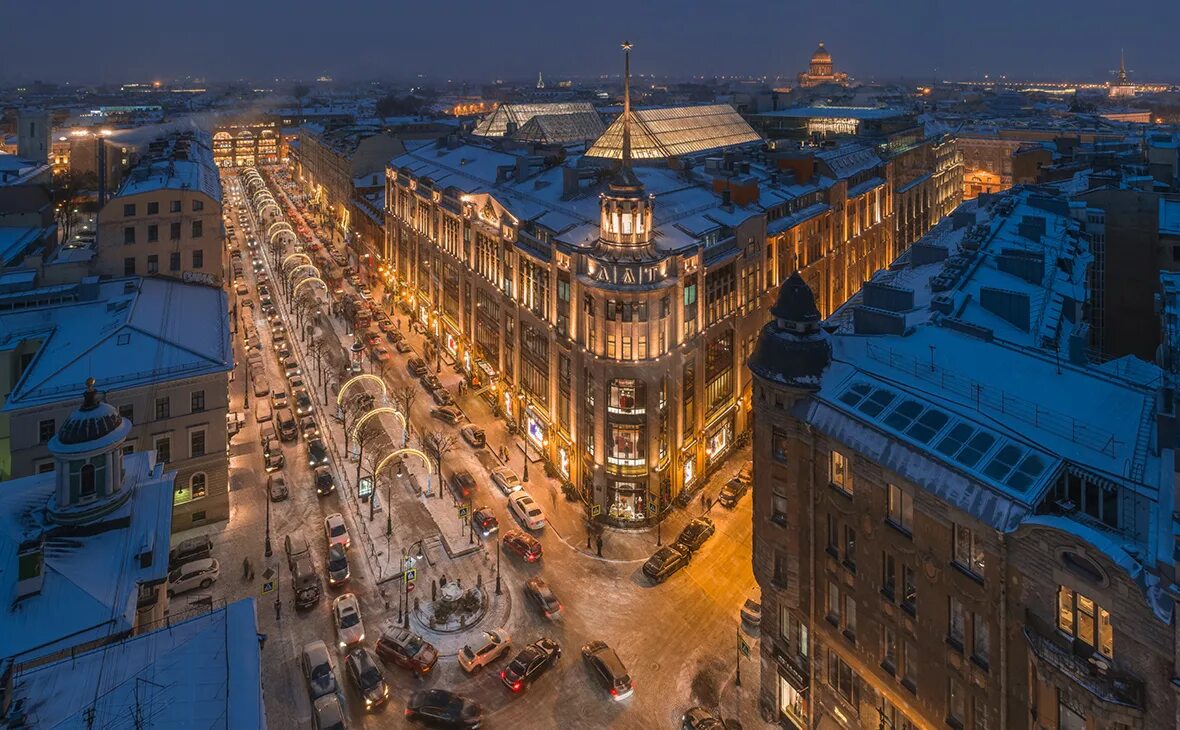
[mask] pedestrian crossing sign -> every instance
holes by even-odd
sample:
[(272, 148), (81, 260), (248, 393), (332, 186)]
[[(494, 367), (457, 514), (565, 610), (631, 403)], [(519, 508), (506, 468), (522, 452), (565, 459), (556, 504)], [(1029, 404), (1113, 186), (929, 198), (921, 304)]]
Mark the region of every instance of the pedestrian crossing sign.
[(405, 571), (404, 579), (407, 583), (411, 583), (415, 580), (416, 576), (416, 569), (409, 569)]
[(598, 503), (591, 506), (591, 513), (592, 517), (598, 517), (601, 513), (601, 507)]
[(748, 659), (750, 658), (750, 648), (748, 644), (739, 633), (738, 639), (739, 643), (739, 650), (744, 657)]
[(468, 507), (464, 505), (458, 508), (458, 515), (461, 520), (465, 520), (468, 516)]
[(269, 580), (262, 583), (262, 593), (264, 594), (269, 593), (274, 591), (275, 587), (275, 580)]

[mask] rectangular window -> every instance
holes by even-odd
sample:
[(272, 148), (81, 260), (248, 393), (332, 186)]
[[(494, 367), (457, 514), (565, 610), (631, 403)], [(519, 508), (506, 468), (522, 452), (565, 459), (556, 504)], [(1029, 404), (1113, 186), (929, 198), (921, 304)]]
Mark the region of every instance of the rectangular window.
[(179, 213), (182, 209), (180, 200), (171, 200), (170, 203), (170, 212), (175, 213)]
[(881, 593), (891, 601), (895, 600), (896, 590), (896, 566), (894, 556), (888, 552), (882, 551), (882, 574)]
[(159, 202), (147, 202), (147, 213), (150, 215), (155, 215), (159, 213)]
[(1064, 586), (1060, 586), (1058, 593), (1058, 616), (1057, 625), (1060, 630), (1072, 636), (1074, 632), (1073, 592)]
[(206, 442), (204, 430), (197, 430), (190, 433), (190, 457), (200, 457), (205, 455), (205, 444)]
[(969, 527), (956, 523), (953, 527), (954, 533), (954, 562), (968, 572), (980, 578), (984, 575), (985, 560), (981, 542)]
[(56, 426), (55, 419), (49, 419), (45, 420), (41, 420), (39, 424), (39, 443), (48, 443), (56, 433)]
[(129, 404), (119, 405), (118, 409), (120, 416), (134, 423), (134, 410), (133, 405)]
[(893, 629), (888, 626), (883, 626), (882, 631), (881, 667), (891, 674), (895, 674), (897, 667), (897, 638)]
[(853, 494), (853, 485), (847, 457), (838, 451), (832, 450), (830, 458), (830, 483), (837, 488), (846, 493)]
[(156, 420), (162, 420), (170, 417), (170, 401), (168, 397), (163, 397), (161, 398), (157, 398), (155, 404), (155, 416)]
[(972, 640), (972, 656), (975, 661), (982, 666), (987, 667), (989, 662), (990, 652), (990, 630), (986, 617), (976, 613), (972, 613), (972, 622), (973, 635)]
[(198, 269), (203, 268), (203, 250), (196, 250), (192, 251), (192, 264), (193, 268)]
[(134, 226), (126, 226), (124, 229), (124, 244), (128, 245), (136, 243), (136, 230)]
[(181, 224), (178, 222), (174, 222), (170, 224), (170, 240), (179, 240), (181, 237)]
[(205, 390), (199, 390), (193, 392), (191, 395), (191, 411), (195, 413), (205, 411)]
[(191, 238), (201, 238), (203, 235), (203, 221), (197, 220), (192, 222), (191, 229)]
[(788, 517), (787, 512), (788, 501), (786, 483), (779, 479), (775, 478), (772, 482), (772, 511), (771, 520), (779, 525), (786, 526)]
[(193, 212), (198, 212), (203, 211), (204, 206), (202, 200), (194, 199), (191, 206)]
[(856, 530), (847, 524), (844, 529), (844, 533), (843, 546), (844, 550), (843, 561), (844, 565), (854, 572), (856, 568)]
[(827, 552), (834, 557), (839, 557), (839, 532), (837, 520), (834, 515), (829, 514), (826, 516), (827, 528)]
[(158, 273), (158, 255), (153, 255), (147, 256), (147, 273), (152, 274)]
[(172, 252), (169, 256), (169, 271), (179, 271), (181, 267), (181, 254), (178, 252)]
[(960, 600), (954, 596), (948, 597), (948, 630), (947, 641), (962, 651), (965, 644), (965, 610)]
[(789, 436), (775, 427), (772, 431), (772, 454), (774, 459), (782, 463), (787, 463), (789, 450)]
[(839, 626), (842, 607), (839, 584), (829, 581), (828, 585), (827, 602), (827, 620), (835, 626)]
[(973, 710), (974, 722), (972, 730), (988, 730), (989, 716), (987, 702), (985, 698), (976, 697), (973, 701)]
[(157, 462), (167, 464), (170, 460), (170, 437), (157, 437), (154, 444), (157, 458)]
[(124, 204), (123, 209), (123, 215), (126, 217), (134, 217), (136, 214), (136, 204)]
[(844, 635), (855, 642), (856, 638), (857, 622), (856, 600), (854, 594), (846, 593), (844, 597), (845, 598), (844, 613)]
[(901, 607), (912, 615), (916, 615), (916, 600), (917, 596), (916, 575), (916, 571), (908, 565), (902, 565), (902, 597)]
[(156, 224), (150, 224), (147, 228), (147, 238), (148, 242), (157, 242), (159, 239), (159, 226)]
[(859, 690), (856, 676), (852, 668), (837, 654), (829, 649), (828, 658), (828, 685), (846, 701), (855, 707), (859, 705)]
[(1075, 602), (1076, 610), (1075, 617), (1076, 624), (1075, 636), (1091, 646), (1095, 646), (1096, 620), (1096, 606), (1093, 600), (1081, 594), (1075, 594)]
[(134, 257), (126, 257), (124, 260), (124, 276), (134, 276), (136, 272), (136, 265)]
[(916, 655), (913, 645), (907, 640), (903, 639), (900, 646), (901, 656), (901, 677), (903, 685), (907, 687), (912, 692), (916, 692)]
[(892, 525), (899, 528), (908, 534), (912, 534), (913, 528), (913, 496), (895, 484), (888, 484), (888, 510), (889, 520)]
[(953, 677), (948, 677), (948, 713), (947, 722), (955, 727), (962, 728), (966, 716), (965, 707), (966, 707), (964, 689), (959, 681)]

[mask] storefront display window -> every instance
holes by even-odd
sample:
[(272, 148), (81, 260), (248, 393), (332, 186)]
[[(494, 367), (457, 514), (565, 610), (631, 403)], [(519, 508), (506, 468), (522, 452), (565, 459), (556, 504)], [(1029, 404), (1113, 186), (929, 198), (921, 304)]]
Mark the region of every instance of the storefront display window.
[(806, 726), (806, 708), (803, 696), (786, 678), (778, 676), (779, 709), (781, 714), (785, 715), (793, 722), (797, 723), (801, 727)]
[(643, 440), (644, 436), (644, 426), (636, 424), (618, 424), (610, 423), (609, 428), (609, 435), (607, 461), (612, 464), (629, 467), (643, 467), (646, 463)]
[(559, 447), (557, 451), (559, 472), (564, 476), (568, 478), (570, 474), (570, 461), (569, 452), (566, 447)]
[(696, 476), (695, 461), (691, 453), (685, 454), (685, 459), (683, 465), (683, 482), (685, 487), (686, 487), (693, 483)]
[(642, 414), (646, 411), (644, 405), (645, 389), (643, 383), (632, 379), (615, 379), (610, 382), (608, 394), (608, 411), (612, 413), (627, 414)]
[(449, 331), (444, 334), (444, 344), (448, 352), (452, 355), (457, 355), (457, 341), (453, 334)]
[(506, 390), (503, 394), (503, 402), (506, 416), (510, 419), (513, 417), (514, 411), (514, 400), (512, 394)]
[(732, 442), (733, 438), (733, 419), (731, 415), (730, 417), (726, 419), (706, 436), (706, 454), (709, 461), (711, 462), (719, 458), (726, 453)]
[(531, 442), (538, 448), (543, 448), (546, 442), (546, 427), (543, 421), (536, 417), (534, 413), (527, 408), (525, 413), (526, 425), (526, 431)]
[(612, 493), (609, 514), (612, 519), (623, 521), (637, 521), (646, 519), (646, 492), (642, 485), (632, 482), (614, 482), (611, 487)]

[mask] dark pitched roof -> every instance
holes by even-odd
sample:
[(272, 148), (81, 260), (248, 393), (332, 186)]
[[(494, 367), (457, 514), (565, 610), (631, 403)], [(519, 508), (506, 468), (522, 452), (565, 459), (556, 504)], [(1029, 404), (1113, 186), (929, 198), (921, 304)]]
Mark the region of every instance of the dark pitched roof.
[(797, 271), (782, 284), (777, 300), (770, 311), (772, 317), (802, 324), (807, 323), (819, 323), (820, 317), (813, 293)]

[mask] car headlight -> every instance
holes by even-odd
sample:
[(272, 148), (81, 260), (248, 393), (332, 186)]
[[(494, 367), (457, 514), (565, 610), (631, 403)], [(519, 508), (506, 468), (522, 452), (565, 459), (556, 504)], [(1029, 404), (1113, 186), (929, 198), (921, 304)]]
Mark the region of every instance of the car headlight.
[(339, 641), (339, 647), (340, 649), (344, 649), (347, 647), (347, 643), (343, 641)]

